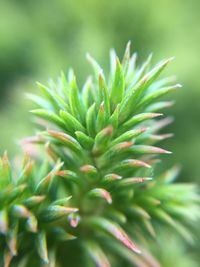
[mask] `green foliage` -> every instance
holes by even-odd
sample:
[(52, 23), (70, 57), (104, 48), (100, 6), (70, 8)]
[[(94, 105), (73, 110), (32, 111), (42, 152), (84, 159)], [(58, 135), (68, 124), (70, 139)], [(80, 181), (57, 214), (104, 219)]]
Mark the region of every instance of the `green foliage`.
[(1, 260), (3, 266), (41, 266), (65, 266), (67, 261), (72, 266), (146, 266), (159, 266), (158, 261), (147, 254), (142, 239), (156, 238), (157, 229), (171, 227), (190, 243), (194, 242), (193, 234), (188, 230), (199, 216), (199, 199), (196, 186), (179, 183), (173, 183), (177, 173), (175, 168), (160, 176), (156, 175), (154, 170), (160, 154), (170, 154), (170, 152), (154, 145), (160, 141), (172, 135), (158, 133), (170, 121), (165, 119), (157, 120), (161, 113), (155, 113), (166, 106), (166, 102), (160, 101), (161, 97), (181, 86), (169, 84), (169, 79), (161, 79), (160, 74), (171, 59), (165, 60), (153, 67), (150, 67), (151, 55), (141, 67), (136, 66), (135, 55), (130, 56), (130, 43), (128, 43), (122, 63), (111, 50), (110, 75), (106, 76), (99, 65), (92, 57), (88, 56), (94, 72), (94, 77), (87, 80), (82, 89), (78, 87), (74, 73), (70, 70), (67, 78), (62, 74), (54, 85), (45, 86), (38, 84), (41, 91), (41, 96), (28, 95), (38, 106), (36, 110), (31, 111), (40, 120), (36, 120), (40, 129), (36, 137), (26, 139), (25, 143), (29, 145), (37, 143), (44, 146), (49, 156), (49, 163), (39, 164), (32, 171), (32, 162), (25, 158), (22, 169), (19, 175), (12, 175), (6, 154), (2, 157), (0, 167), (1, 189), (0, 208), (0, 230)]

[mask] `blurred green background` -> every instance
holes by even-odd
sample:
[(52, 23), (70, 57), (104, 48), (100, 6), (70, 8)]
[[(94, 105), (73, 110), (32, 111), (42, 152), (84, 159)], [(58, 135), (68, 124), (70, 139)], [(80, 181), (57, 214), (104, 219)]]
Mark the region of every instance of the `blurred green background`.
[(158, 0), (126, 0), (122, 1), (112, 0), (84, 0), (80, 1), (70, 0), (42, 1), (22, 0), (0, 0), (0, 124), (1, 128), (0, 135), (0, 153), (6, 149), (13, 155), (18, 149), (16, 140), (33, 132), (28, 113), (30, 103), (24, 98), (24, 92), (38, 89), (34, 82), (38, 80), (44, 83), (50, 77), (55, 78), (62, 70), (66, 71), (72, 65), (81, 84), (84, 77), (90, 70), (85, 60), (85, 54), (88, 50), (105, 67), (108, 62), (108, 51), (113, 46), (121, 56), (128, 40), (132, 40), (132, 49), (139, 52), (139, 62), (145, 59), (150, 52), (154, 52), (154, 63), (164, 57), (175, 56), (175, 60), (167, 70), (166, 74), (176, 74), (179, 82), (184, 85), (183, 89), (174, 95), (177, 104), (168, 112), (175, 117), (175, 121), (168, 131), (175, 133), (175, 138), (169, 140), (162, 144), (166, 148), (174, 152), (172, 157), (165, 163), (170, 166), (176, 162), (183, 166), (182, 179), (199, 181), (200, 143), (200, 62), (199, 58), (200, 28), (200, 18), (199, 14), (200, 0), (170, 0), (166, 1)]

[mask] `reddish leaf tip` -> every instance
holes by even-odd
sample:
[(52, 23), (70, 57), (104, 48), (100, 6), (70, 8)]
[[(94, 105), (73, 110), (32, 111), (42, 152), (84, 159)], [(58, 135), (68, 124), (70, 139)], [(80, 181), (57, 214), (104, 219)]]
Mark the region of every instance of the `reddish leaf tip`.
[(81, 165), (80, 170), (84, 173), (89, 173), (96, 172), (96, 168), (94, 166), (87, 164), (82, 166)]
[(103, 131), (105, 135), (112, 135), (113, 131), (113, 127), (111, 126), (109, 126), (105, 128), (104, 127)]

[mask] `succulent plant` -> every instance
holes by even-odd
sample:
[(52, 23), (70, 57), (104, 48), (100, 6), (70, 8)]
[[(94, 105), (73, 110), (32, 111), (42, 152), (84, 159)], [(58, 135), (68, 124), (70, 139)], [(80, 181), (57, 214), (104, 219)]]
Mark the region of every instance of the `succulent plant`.
[(170, 118), (158, 119), (162, 114), (157, 112), (172, 105), (170, 101), (160, 101), (161, 97), (179, 88), (180, 84), (172, 84), (171, 78), (158, 78), (171, 59), (163, 60), (152, 68), (150, 55), (141, 67), (136, 67), (136, 54), (130, 55), (130, 43), (128, 43), (121, 63), (113, 49), (110, 54), (110, 75), (106, 76), (97, 62), (89, 54), (87, 57), (93, 68), (95, 74), (87, 79), (82, 89), (78, 87), (74, 73), (71, 69), (67, 77), (62, 73), (57, 82), (51, 81), (48, 87), (38, 83), (41, 95), (28, 95), (40, 107), (31, 111), (37, 119), (37, 135), (23, 140), (23, 145), (30, 146), (38, 144), (45, 148), (47, 155), (38, 149), (38, 158), (34, 164), (26, 155), (23, 161), (21, 170), (18, 175), (15, 167), (12, 172), (6, 153), (2, 158), (0, 164), (0, 183), (1, 187), (0, 204), (0, 228), (1, 264), (5, 267), (10, 266), (61, 266), (97, 266), (101, 267), (118, 266), (160, 266), (160, 264), (145, 247), (143, 240), (151, 238), (155, 240), (157, 231), (170, 225), (174, 232), (179, 232), (188, 242), (193, 242), (193, 237), (189, 228), (199, 216), (199, 196), (195, 185), (174, 183), (177, 173), (176, 166), (162, 175), (156, 175), (155, 168), (161, 154), (170, 154), (170, 152), (154, 144), (172, 135), (159, 132), (170, 122)]

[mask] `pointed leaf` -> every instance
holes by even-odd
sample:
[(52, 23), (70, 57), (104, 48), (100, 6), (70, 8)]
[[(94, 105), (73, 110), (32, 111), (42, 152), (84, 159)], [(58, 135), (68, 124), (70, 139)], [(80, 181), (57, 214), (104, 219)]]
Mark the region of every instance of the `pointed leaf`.
[(72, 80), (70, 82), (70, 88), (69, 101), (72, 114), (75, 117), (80, 121), (83, 123), (85, 119), (85, 111), (82, 100), (80, 97), (78, 88), (74, 74), (72, 74)]
[(99, 246), (95, 243), (91, 241), (87, 241), (86, 246), (88, 252), (90, 257), (91, 257), (96, 265), (96, 266), (101, 267), (111, 267), (111, 266), (107, 258), (104, 253)]
[(96, 132), (98, 132), (104, 128), (106, 123), (106, 117), (104, 105), (104, 102), (102, 102), (99, 108), (98, 115), (97, 113), (96, 126)]
[(88, 77), (83, 87), (82, 92), (82, 99), (86, 109), (87, 109), (93, 104), (95, 100), (95, 96), (93, 94), (93, 86), (91, 77)]
[(25, 206), (21, 205), (14, 205), (12, 209), (12, 215), (16, 218), (28, 218), (30, 216), (30, 212)]
[(107, 87), (104, 79), (103, 78), (103, 77), (100, 73), (99, 78), (99, 93), (100, 101), (101, 101), (100, 103), (104, 102), (105, 116), (105, 117), (107, 121), (110, 116), (110, 101)]
[(125, 178), (121, 180), (116, 184), (119, 186), (128, 186), (136, 184), (144, 183), (152, 180), (152, 178), (150, 177), (132, 177), (130, 178)]
[(60, 169), (63, 165), (63, 162), (58, 161), (54, 167), (54, 169), (38, 183), (36, 187), (36, 191), (37, 193), (41, 193), (42, 191), (47, 192), (49, 189), (49, 187), (52, 181), (56, 174)]
[(113, 126), (114, 129), (117, 129), (118, 128), (119, 120), (119, 105), (117, 105), (114, 111), (109, 120), (109, 124)]
[(3, 262), (4, 266), (3, 264), (4, 267), (9, 267), (11, 263), (13, 257), (14, 256), (10, 253), (11, 252), (6, 249), (3, 254)]
[(61, 205), (53, 205), (51, 206), (50, 206), (46, 209), (41, 212), (40, 216), (41, 220), (46, 221), (48, 222), (57, 220), (71, 213), (76, 212), (79, 210), (76, 208), (60, 206)]
[(88, 134), (93, 137), (95, 134), (95, 130), (96, 114), (96, 107), (94, 102), (93, 104), (88, 110), (86, 116), (86, 123)]
[(10, 183), (12, 178), (11, 174), (11, 170), (9, 160), (7, 154), (7, 152), (4, 152), (4, 154), (2, 158), (0, 158), (0, 171), (1, 185), (2, 187), (9, 184)]
[(24, 201), (24, 205), (29, 208), (31, 208), (38, 205), (43, 202), (46, 197), (47, 196), (41, 195), (37, 195), (39, 196), (33, 196), (29, 198)]
[(37, 83), (38, 87), (39, 87), (46, 99), (50, 102), (56, 112), (57, 111), (61, 108), (60, 107), (59, 103), (56, 98), (53, 90), (51, 90), (45, 86), (38, 82)]
[(62, 198), (57, 200), (52, 203), (54, 205), (66, 205), (72, 197), (73, 196), (69, 196), (69, 197)]
[(94, 142), (93, 152), (95, 155), (99, 153), (100, 152), (101, 152), (106, 149), (108, 143), (111, 138), (113, 131), (113, 127), (111, 126), (109, 126), (105, 128), (98, 133), (95, 138), (95, 144)]
[(66, 232), (63, 228), (59, 227), (54, 227), (52, 230), (52, 231), (54, 235), (56, 240), (63, 241), (68, 241), (76, 239), (77, 237), (73, 235)]
[(116, 68), (115, 75), (112, 87), (111, 89), (110, 98), (112, 102), (112, 107), (113, 109), (117, 106), (116, 105), (120, 103), (122, 99), (124, 94), (125, 86), (124, 75), (122, 67), (118, 58), (116, 58)]
[(87, 165), (89, 164), (85, 165), (84, 165), (80, 167), (80, 171), (86, 174), (96, 174), (97, 173), (97, 169), (92, 165)]
[(27, 219), (26, 224), (26, 229), (31, 232), (36, 233), (38, 230), (38, 223), (36, 217), (33, 215), (32, 215)]
[(149, 86), (158, 76), (164, 68), (171, 60), (172, 59), (167, 59), (169, 60), (164, 61), (158, 65), (154, 68), (148, 73), (134, 86), (133, 87), (124, 99), (120, 105), (120, 112), (119, 119), (120, 117), (120, 122), (124, 122), (130, 115), (134, 113), (136, 105), (137, 105), (143, 95), (147, 90)]
[(103, 198), (108, 204), (112, 204), (112, 198), (109, 192), (106, 190), (102, 188), (97, 188), (90, 190), (88, 193), (88, 195), (92, 197), (96, 197)]
[(142, 101), (138, 104), (137, 109), (144, 109), (149, 105), (159, 98), (171, 92), (176, 91), (177, 88), (181, 88), (182, 86), (179, 84), (175, 84), (177, 85), (165, 87), (161, 89), (155, 91), (151, 93), (142, 99)]
[(109, 184), (118, 180), (122, 179), (122, 176), (118, 175), (114, 173), (112, 173), (105, 175), (102, 179), (102, 183)]
[(4, 209), (5, 210), (1, 210), (0, 213), (0, 233), (2, 234), (6, 234), (8, 230), (8, 215), (6, 210)]
[(16, 256), (17, 254), (17, 240), (18, 228), (18, 224), (15, 220), (15, 222), (12, 222), (12, 226), (10, 228), (8, 233), (6, 237), (7, 244), (10, 251), (12, 255), (12, 256)]
[(80, 143), (83, 148), (90, 150), (93, 146), (94, 142), (93, 138), (90, 137), (84, 133), (80, 131), (76, 131), (75, 134), (79, 143)]
[(143, 64), (137, 71), (128, 91), (130, 91), (133, 87), (145, 74), (148, 70), (150, 66), (151, 61), (153, 56), (152, 52), (147, 58), (145, 62)]
[(36, 239), (36, 248), (38, 253), (40, 257), (44, 262), (44, 263), (48, 264), (49, 262), (48, 255), (47, 242), (46, 237), (46, 233), (43, 231), (41, 231), (37, 234)]
[(80, 144), (76, 141), (76, 139), (69, 135), (62, 132), (55, 131), (51, 130), (49, 130), (48, 133), (50, 136), (61, 142), (61, 144), (65, 145), (73, 151), (75, 152), (79, 152), (79, 153), (81, 152), (81, 148)]
[(99, 73), (102, 73), (102, 69), (95, 59), (88, 53), (87, 52), (86, 57), (87, 59), (93, 68), (96, 80), (98, 81)]
[(106, 219), (99, 217), (94, 217), (88, 221), (92, 225), (98, 226), (98, 227), (111, 235), (118, 240), (126, 247), (130, 249), (130, 250), (140, 254), (141, 252), (129, 237), (120, 226)]
[(151, 112), (156, 112), (162, 110), (162, 109), (172, 107), (174, 105), (174, 101), (159, 101), (159, 102), (151, 104), (149, 107), (147, 107), (146, 111)]
[(165, 150), (161, 148), (152, 146), (144, 145), (136, 145), (131, 148), (131, 152), (137, 154), (171, 154), (172, 152)]
[(67, 180), (72, 181), (76, 183), (80, 182), (79, 181), (79, 178), (77, 174), (77, 173), (74, 172), (69, 170), (61, 170), (57, 172), (56, 171), (56, 175), (64, 178)]
[(125, 169), (134, 168), (141, 168), (139, 167), (151, 168), (151, 166), (145, 162), (140, 160), (132, 159), (127, 159), (129, 160), (124, 160), (121, 162), (116, 166), (115, 165), (113, 169), (115, 170), (122, 171), (124, 171)]
[(136, 204), (135, 204), (130, 207), (130, 211), (133, 212), (141, 217), (146, 220), (152, 219), (151, 218), (151, 217), (149, 213), (142, 207)]
[(131, 130), (126, 132), (115, 139), (111, 142), (111, 146), (112, 146), (125, 141), (129, 141), (133, 139), (134, 138), (135, 138), (143, 133), (148, 129), (146, 128), (140, 128), (142, 129)]
[(66, 129), (68, 129), (68, 131), (74, 133), (76, 131), (80, 131), (85, 132), (85, 128), (83, 126), (74, 116), (67, 112), (62, 110), (60, 110), (60, 115), (63, 120), (64, 121), (66, 125)]
[(50, 111), (48, 111), (44, 109), (34, 109), (36, 110), (31, 110), (30, 112), (37, 116), (42, 118), (52, 123), (53, 123), (63, 129), (66, 129), (65, 124), (61, 118), (59, 116), (54, 113)]
[(122, 127), (123, 131), (126, 131), (124, 130), (129, 129), (133, 127), (146, 120), (152, 119), (162, 115), (164, 114), (158, 113), (142, 113), (134, 116), (123, 124)]
[(127, 72), (128, 72), (130, 60), (130, 50), (131, 42), (129, 41), (126, 46), (125, 52), (123, 57), (122, 64), (123, 69), (125, 77), (126, 77)]

